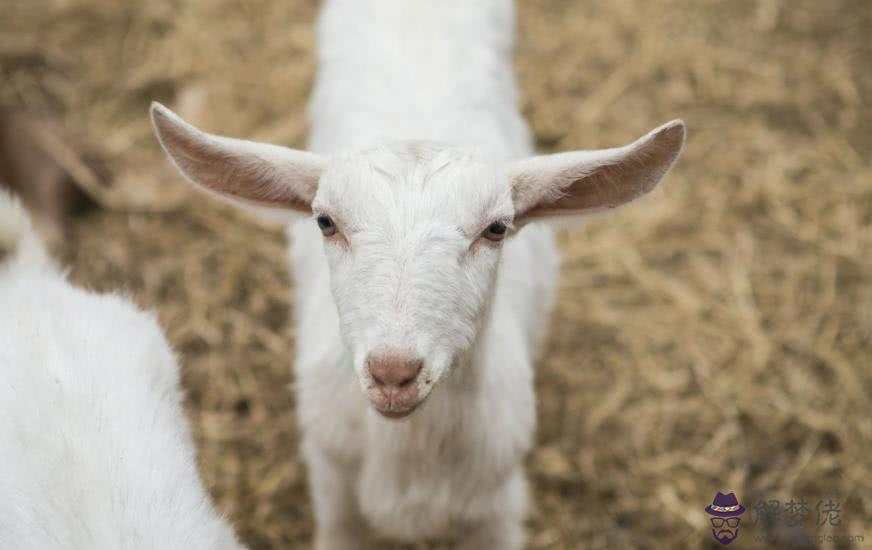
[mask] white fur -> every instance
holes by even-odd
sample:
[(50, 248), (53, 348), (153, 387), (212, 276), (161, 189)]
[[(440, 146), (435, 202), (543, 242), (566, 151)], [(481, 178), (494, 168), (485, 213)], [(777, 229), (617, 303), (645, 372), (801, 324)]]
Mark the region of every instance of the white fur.
[[(367, 525), (399, 540), (456, 539), (464, 549), (520, 549), (527, 501), (523, 463), (534, 429), (533, 362), (554, 298), (558, 259), (550, 229), (533, 223), (498, 245), (482, 235), (491, 222), (503, 222), (518, 228), (537, 218), (576, 216), (618, 206), (648, 192), (674, 163), (684, 141), (684, 123), (672, 122), (623, 148), (526, 158), (532, 153), (527, 129), (518, 110), (511, 58), (513, 11), (510, 0), (327, 0), (319, 22), (319, 69), (311, 106), (312, 130), (309, 149), (323, 160), (300, 160), (299, 152), (246, 142), (244, 147), (192, 129), (160, 105), (152, 108), (155, 129), (166, 151), (191, 182), (244, 204), (290, 194), (298, 200), (266, 201), (290, 214), (302, 204), (336, 221), (337, 234), (324, 238), (312, 218), (299, 221), (289, 232), (296, 291), (297, 354), (295, 363), (303, 455), (309, 467), (317, 524), (316, 549), (358, 549)], [(401, 351), (424, 361), (416, 392), (425, 403), (402, 421), (384, 419), (370, 405), (374, 383), (365, 358), (384, 349)], [(311, 201), (300, 190), (308, 180), (290, 181), (268, 176), (276, 165), (296, 165), (302, 174), (318, 173), (317, 191)]]
[(214, 510), (196, 469), (194, 446), (184, 413), (175, 358), (153, 316), (142, 312), (119, 296), (90, 293), (72, 286), (47, 257), (24, 212), (9, 196), (0, 192), (0, 250), (12, 250), (0, 263), (0, 548), (21, 550), (70, 549), (240, 549), (229, 526)]

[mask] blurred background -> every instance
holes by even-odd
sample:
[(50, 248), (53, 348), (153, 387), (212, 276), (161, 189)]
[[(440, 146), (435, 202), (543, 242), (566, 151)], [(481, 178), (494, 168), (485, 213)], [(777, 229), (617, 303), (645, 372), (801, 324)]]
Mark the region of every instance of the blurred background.
[[(532, 490), (528, 548), (643, 548), (714, 547), (705, 508), (717, 491), (735, 491), (746, 509), (738, 543), (746, 547), (853, 548), (864, 544), (818, 540), (821, 535), (864, 536), (872, 546), (872, 333), (872, 2), (865, 0), (521, 0), (518, 9), (517, 67), (525, 112), (541, 152), (619, 145), (676, 116), (686, 118), (690, 136), (684, 155), (659, 192), (635, 205), (560, 237), (565, 260), (548, 349), (537, 371), (539, 430), (528, 464)], [(208, 131), (302, 147), (306, 136), (306, 103), (313, 75), (315, 1), (207, 0), (3, 0), (0, 21), (0, 178), (25, 196), (76, 282), (99, 290), (123, 290), (158, 314), (184, 364), (184, 377), (203, 475), (220, 509), (232, 519), (245, 542), (255, 549), (306, 548), (314, 530), (303, 468), (297, 454), (291, 367), (293, 331), (284, 235), (188, 190), (160, 154), (147, 122), (148, 103), (159, 99)], [(807, 499), (812, 513), (796, 528), (754, 517), (757, 502)], [(823, 498), (840, 503), (840, 526), (817, 525), (815, 506)]]

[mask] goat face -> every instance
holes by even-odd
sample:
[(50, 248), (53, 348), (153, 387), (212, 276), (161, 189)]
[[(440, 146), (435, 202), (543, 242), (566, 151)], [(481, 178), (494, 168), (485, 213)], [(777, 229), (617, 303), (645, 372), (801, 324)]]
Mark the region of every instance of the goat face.
[(530, 220), (576, 218), (625, 204), (651, 191), (675, 162), (684, 144), (685, 128), (681, 121), (669, 122), (630, 144), (618, 148), (540, 156), (505, 164), (482, 160), (469, 153), (418, 142), (405, 142), (326, 158), (299, 150), (211, 135), (197, 130), (157, 103), (152, 108), (152, 118), (159, 140), (176, 167), (194, 184), (230, 202), (286, 222), (305, 214), (321, 229), (334, 298), (343, 334), (365, 393), (379, 413), (397, 418), (412, 412), (470, 348), (488, 317), (488, 303), (495, 289), (502, 241), (514, 230)]
[(332, 287), (344, 337), (354, 357), (354, 366), (366, 394), (379, 413), (392, 417), (405, 416), (420, 404), (475, 340), (488, 312), (487, 305), (493, 292), (502, 243), (511, 228), (514, 212), (509, 181), (501, 167), (474, 159), (470, 154), (421, 143), (403, 143), (339, 157), (331, 161), (323, 174), (311, 207), (322, 232)]

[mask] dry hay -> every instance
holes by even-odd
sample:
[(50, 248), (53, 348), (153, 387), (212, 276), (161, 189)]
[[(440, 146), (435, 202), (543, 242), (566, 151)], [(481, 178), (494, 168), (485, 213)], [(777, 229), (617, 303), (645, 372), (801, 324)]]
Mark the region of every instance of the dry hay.
[[(599, 219), (562, 238), (565, 261), (550, 345), (538, 375), (539, 442), (529, 462), (533, 493), (530, 548), (698, 547), (711, 542), (703, 507), (718, 489), (735, 490), (747, 508), (760, 498), (833, 498), (841, 502), (843, 526), (831, 532), (859, 535), (872, 518), (872, 229), (872, 118), (872, 48), (865, 32), (872, 24), (872, 6), (864, 0), (550, 1), (521, 2), (517, 59), (526, 112), (543, 151), (619, 144), (674, 116), (686, 117), (691, 131), (687, 150), (661, 192), (614, 217)], [(0, 23), (0, 94), (5, 103), (57, 114), (67, 126), (99, 144), (114, 174), (113, 191), (101, 199), (107, 210), (79, 219), (62, 248), (77, 281), (99, 289), (127, 288), (141, 304), (156, 308), (181, 356), (203, 474), (218, 502), (253, 548), (302, 548), (312, 536), (312, 519), (297, 445), (289, 368), (292, 344), (283, 236), (186, 191), (160, 158), (146, 123), (148, 101), (167, 101), (210, 130), (301, 146), (305, 135), (305, 101), (311, 83), (314, 3), (237, 0), (123, 3), (106, 0), (11, 1)], [(743, 536), (763, 532), (748, 513)], [(829, 533), (810, 519), (807, 534)]]

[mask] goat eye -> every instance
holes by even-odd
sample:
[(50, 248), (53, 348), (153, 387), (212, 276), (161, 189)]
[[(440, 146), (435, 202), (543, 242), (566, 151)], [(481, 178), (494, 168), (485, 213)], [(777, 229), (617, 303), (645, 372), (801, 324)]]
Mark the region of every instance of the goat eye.
[(335, 234), (337, 230), (336, 226), (332, 219), (328, 216), (322, 214), (317, 217), (318, 226), (326, 238)]
[(507, 227), (504, 223), (500, 222), (494, 222), (488, 226), (483, 235), (486, 239), (496, 242), (501, 241), (505, 236), (507, 232)]

